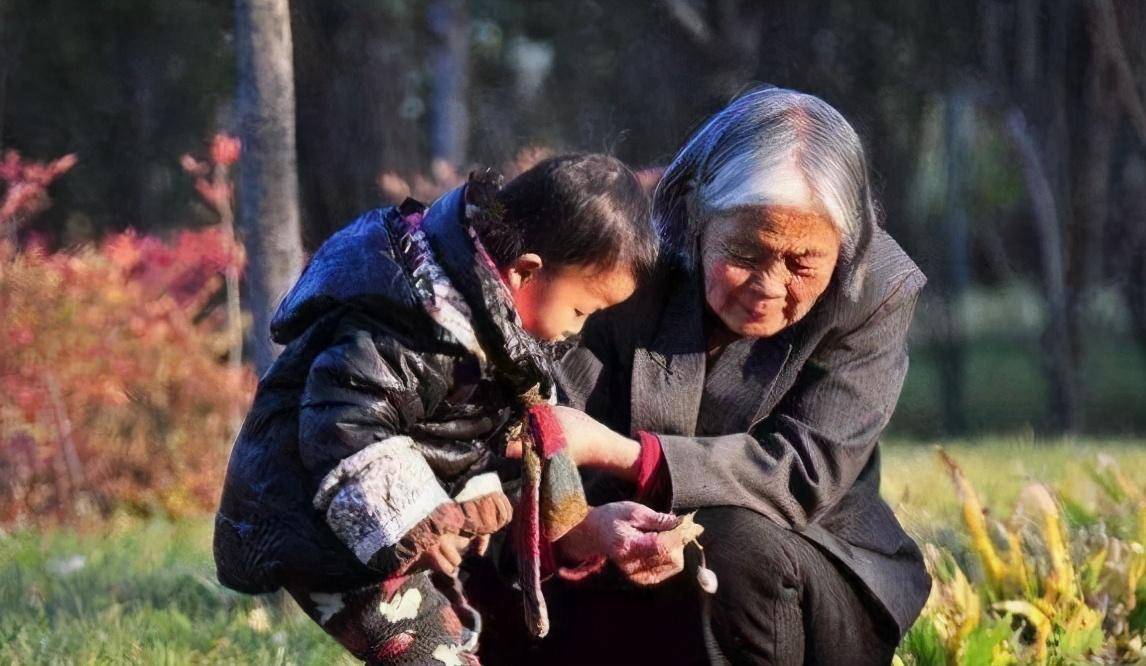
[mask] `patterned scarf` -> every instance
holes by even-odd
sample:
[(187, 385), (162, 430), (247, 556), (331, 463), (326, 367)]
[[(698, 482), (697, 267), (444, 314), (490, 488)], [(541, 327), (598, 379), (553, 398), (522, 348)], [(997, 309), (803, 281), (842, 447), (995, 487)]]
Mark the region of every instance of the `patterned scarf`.
[(539, 342), (523, 330), (510, 293), (473, 228), (482, 216), (501, 215), (495, 196), (501, 184), (501, 176), (488, 172), (471, 176), (466, 186), (446, 194), (427, 211), (413, 199), (402, 203), (390, 227), (395, 245), (409, 267), (415, 292), (428, 313), (481, 361), (483, 372), (490, 372), (517, 392), (521, 415), (517, 424), (509, 430), (510, 436), (522, 442), (522, 493), (511, 529), (528, 629), (539, 638), (549, 631), (547, 608), (541, 588), (542, 541), (553, 543), (585, 518), (588, 508), (577, 467), (567, 452), (563, 433), (552, 411), (556, 393), (548, 359)]

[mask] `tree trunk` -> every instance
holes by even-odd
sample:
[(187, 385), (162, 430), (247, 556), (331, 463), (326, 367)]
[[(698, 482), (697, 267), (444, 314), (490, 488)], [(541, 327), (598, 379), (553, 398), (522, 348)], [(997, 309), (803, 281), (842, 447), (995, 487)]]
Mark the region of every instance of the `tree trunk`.
[(303, 211), (304, 241), (308, 249), (316, 249), (328, 236), (366, 210), (387, 202), (380, 200), (377, 178), (382, 170), (392, 170), (407, 177), (424, 171), (427, 149), (422, 126), (426, 122), (418, 77), (406, 74), (419, 71), (423, 58), (422, 14), (401, 9), (401, 3), (348, 0), (295, 0), (292, 5), (297, 46), (296, 75), (299, 166)]
[(429, 108), (430, 120), (431, 157), (449, 162), (456, 167), (463, 165), (466, 158), (469, 132), (469, 115), (467, 105), (469, 81), (469, 21), (464, 0), (434, 0), (427, 11), (428, 24), (435, 39), (433, 54), (434, 79)]
[(7, 105), (7, 84), (11, 63), (14, 59), (17, 49), (15, 45), (15, 31), (12, 27), (10, 18), (8, 17), (9, 7), (7, 0), (0, 0), (0, 149), (3, 148), (4, 127)]
[[(1117, 88), (1117, 76), (1110, 38), (1105, 32), (1100, 8), (1094, 2), (1085, 8), (1087, 47), (1079, 60), (1084, 63), (1080, 85), (1082, 94), (1072, 96), (1073, 117), (1070, 173), (1070, 214), (1067, 219), (1068, 264), (1067, 269), (1067, 291), (1069, 324), (1078, 367), (1083, 367), (1088, 353), (1086, 342), (1093, 327), (1090, 306), (1104, 283), (1109, 264), (1105, 256), (1104, 239), (1109, 214), (1114, 142), (1120, 119), (1119, 99), (1108, 91)], [(1076, 392), (1082, 397), (1090, 387), (1083, 383)], [(1077, 427), (1085, 427), (1080, 409)]]
[(156, 153), (156, 136), (160, 115), (157, 111), (156, 86), (156, 72), (138, 41), (131, 41), (127, 56), (129, 60), (127, 72), (132, 88), (130, 113), (130, 125), (135, 139), (129, 154), (133, 156), (132, 178), (138, 206), (133, 212), (134, 224), (146, 229), (155, 226), (164, 212), (161, 200), (161, 187), (157, 187), (155, 165), (152, 158)]
[(269, 321), (278, 302), (300, 273), (302, 263), (296, 162), (294, 89), (290, 19), (287, 0), (236, 0), (236, 52), (238, 68), (238, 88), (237, 103), (243, 147), (238, 184), (238, 212), (247, 251), (248, 304), (252, 312), (255, 367), (260, 376), (268, 369), (280, 349), (270, 340)]
[(1064, 245), (1059, 213), (1050, 176), (1043, 163), (1034, 137), (1022, 111), (1013, 109), (1006, 114), (1005, 125), (1019, 157), (1035, 221), (1042, 264), (1044, 293), (1047, 301), (1048, 320), (1043, 339), (1045, 364), (1048, 380), (1048, 393), (1051, 424), (1056, 430), (1072, 431), (1078, 422), (1077, 369), (1071, 341), (1065, 278)]
[(1146, 263), (1143, 259), (1146, 254), (1146, 225), (1141, 222), (1146, 219), (1146, 153), (1137, 150), (1127, 158), (1121, 169), (1120, 179), (1118, 216), (1124, 221), (1124, 230), (1120, 237), (1121, 252), (1117, 253), (1121, 269), (1118, 273), (1123, 275), (1121, 289), (1129, 312), (1131, 329), (1140, 346), (1146, 351)]
[(943, 429), (948, 434), (964, 434), (967, 428), (964, 394), (965, 384), (965, 333), (959, 309), (970, 278), (970, 266), (966, 182), (965, 174), (970, 170), (966, 151), (972, 140), (970, 131), (971, 111), (967, 95), (960, 90), (949, 95), (945, 115), (945, 144), (946, 182), (943, 218), (944, 257), (940, 293), (942, 299), (941, 332), (938, 348)]
[[(1078, 312), (1072, 308), (1071, 293), (1073, 277), (1071, 271), (1076, 253), (1068, 235), (1074, 226), (1072, 204), (1074, 187), (1069, 166), (1073, 163), (1070, 140), (1071, 129), (1070, 121), (1079, 99), (1078, 91), (1068, 70), (1080, 55), (1076, 44), (1081, 16), (1078, 5), (1071, 0), (1048, 0), (1045, 10), (1049, 22), (1044, 53), (1045, 61), (1043, 76), (1049, 90), (1046, 104), (1050, 111), (1042, 133), (1041, 153), (1045, 172), (1053, 189), (1058, 217), (1057, 241), (1059, 245), (1056, 260), (1062, 262), (1063, 302), (1059, 303), (1056, 296), (1050, 299), (1051, 316), (1044, 346), (1050, 353), (1050, 423), (1056, 430), (1067, 433), (1078, 432), (1084, 423), (1081, 406), (1084, 389), (1080, 371), (1082, 353)], [(1058, 288), (1049, 284), (1048, 289)]]
[[(1112, 275), (1119, 276), (1118, 283), (1126, 302), (1132, 332), (1141, 347), (1146, 350), (1146, 262), (1142, 259), (1146, 254), (1146, 161), (1146, 102), (1138, 83), (1146, 80), (1146, 44), (1143, 40), (1124, 37), (1141, 35), (1146, 27), (1146, 8), (1140, 3), (1121, 3), (1116, 6), (1109, 0), (1094, 0), (1090, 6), (1092, 34), (1104, 44), (1117, 91), (1120, 110), (1137, 141), (1115, 141), (1112, 147), (1118, 165), (1116, 171), (1118, 186), (1113, 194), (1106, 183), (1095, 183), (1105, 188), (1102, 192), (1111, 196), (1109, 207), (1114, 212), (1105, 220), (1111, 228), (1106, 237), (1106, 246), (1093, 248), (1099, 255), (1111, 257)], [(1098, 97), (1103, 91), (1095, 81), (1090, 92)], [(1108, 104), (1114, 102), (1108, 94), (1103, 100)]]
[[(1077, 79), (1073, 58), (1078, 57), (1077, 31), (1078, 5), (1072, 0), (1021, 0), (1006, 7), (1015, 17), (1011, 58), (1000, 58), (1002, 52), (986, 49), (985, 69), (1004, 113), (1004, 128), (1015, 148), (1029, 196), (1041, 263), (1043, 292), (1048, 316), (1043, 335), (1043, 357), (1047, 388), (1047, 412), (1051, 429), (1062, 432), (1076, 431), (1081, 423), (1079, 380), (1080, 345), (1076, 334), (1078, 317), (1071, 307), (1072, 228), (1071, 135), (1072, 104), (1077, 103)], [(981, 30), (1001, 40), (1007, 39), (1000, 22), (1003, 5), (996, 5), (983, 14)], [(997, 69), (1009, 62), (1011, 72)]]

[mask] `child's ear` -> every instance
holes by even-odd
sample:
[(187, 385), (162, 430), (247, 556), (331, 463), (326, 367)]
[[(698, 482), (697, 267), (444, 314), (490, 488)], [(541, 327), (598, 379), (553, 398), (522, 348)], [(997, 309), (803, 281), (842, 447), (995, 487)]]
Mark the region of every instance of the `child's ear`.
[(544, 264), (539, 255), (532, 253), (527, 253), (520, 256), (502, 270), (502, 276), (512, 291), (516, 291), (538, 275)]

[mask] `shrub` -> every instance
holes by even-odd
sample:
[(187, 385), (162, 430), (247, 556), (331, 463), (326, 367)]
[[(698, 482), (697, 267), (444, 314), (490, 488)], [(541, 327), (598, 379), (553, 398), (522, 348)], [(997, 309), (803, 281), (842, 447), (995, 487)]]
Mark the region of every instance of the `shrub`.
[(110, 236), (98, 245), (52, 254), (34, 246), (21, 251), (7, 240), (0, 244), (0, 525), (79, 516), (125, 506), (140, 512), (178, 514), (213, 505), (226, 460), (229, 442), (253, 391), (254, 378), (248, 369), (227, 367), (228, 337), (223, 311), (212, 306), (227, 267), (241, 263), (241, 252), (225, 231), (215, 228), (197, 232), (183, 231), (170, 242), (129, 232)]
[(0, 183), (4, 184), (0, 200), (0, 238), (14, 239), (24, 222), (49, 207), (52, 202), (47, 191), (51, 183), (75, 166), (77, 159), (74, 154), (69, 154), (49, 162), (43, 163), (25, 160), (17, 151), (7, 150), (0, 158)]

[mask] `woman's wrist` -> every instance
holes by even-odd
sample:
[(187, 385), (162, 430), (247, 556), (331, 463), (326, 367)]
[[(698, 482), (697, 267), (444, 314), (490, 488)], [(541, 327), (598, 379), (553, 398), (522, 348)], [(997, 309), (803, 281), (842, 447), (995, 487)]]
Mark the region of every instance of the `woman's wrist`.
[(558, 563), (564, 565), (575, 564), (589, 560), (600, 554), (596, 546), (594, 518), (593, 510), (591, 507), (589, 514), (560, 539), (554, 543)]

